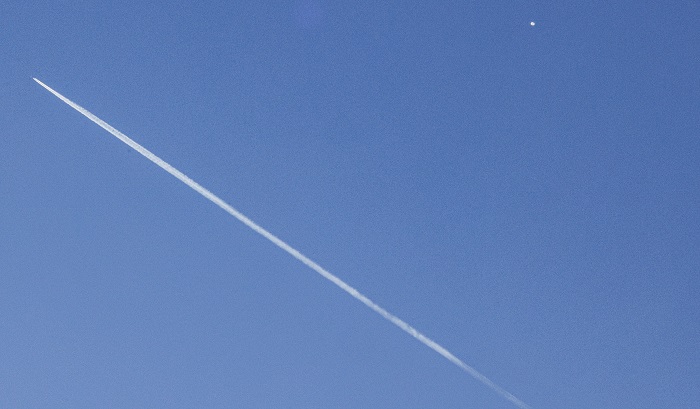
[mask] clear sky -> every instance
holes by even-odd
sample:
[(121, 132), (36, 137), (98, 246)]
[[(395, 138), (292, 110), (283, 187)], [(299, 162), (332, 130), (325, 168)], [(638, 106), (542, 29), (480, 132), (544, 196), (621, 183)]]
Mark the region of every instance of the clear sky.
[(700, 402), (700, 16), (699, 2), (590, 1), (580, 4), (500, 1), (400, 2), (299, 0), (287, 2), (55, 2), (6, 2), (0, 5), (0, 262), (0, 407), (43, 408), (510, 408), (514, 406), (219, 209), (42, 89), (31, 78), (35, 76), (136, 140), (344, 280), (445, 347), (533, 408), (687, 408)]

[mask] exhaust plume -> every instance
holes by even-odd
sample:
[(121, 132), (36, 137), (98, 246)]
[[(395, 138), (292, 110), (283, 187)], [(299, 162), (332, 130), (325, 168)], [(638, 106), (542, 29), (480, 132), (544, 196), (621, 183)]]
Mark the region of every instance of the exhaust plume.
[(90, 112), (70, 100), (37, 79), (32, 78), (40, 85), (64, 102), (163, 169), (212, 202), (253, 230), (313, 270), (392, 323), (463, 370), (471, 376), (517, 406), (522, 409), (531, 409), (529, 406), (473, 368), (462, 361), (446, 349), (405, 322), (378, 305), (354, 288), (343, 281), (291, 246), (257, 224), (214, 194), (136, 142)]

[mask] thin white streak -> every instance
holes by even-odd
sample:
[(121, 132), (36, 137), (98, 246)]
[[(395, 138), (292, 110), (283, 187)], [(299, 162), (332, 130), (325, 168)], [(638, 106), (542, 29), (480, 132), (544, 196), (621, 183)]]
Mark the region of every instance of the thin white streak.
[(36, 82), (67, 104), (138, 152), (212, 202), (256, 232), (270, 241), (339, 287), (383, 317), (397, 326), (462, 369), (473, 377), (522, 409), (529, 409), (529, 406), (473, 368), (459, 359), (446, 349), (405, 322), (387, 311), (346, 283), (265, 229), (258, 225), (250, 219), (199, 184), (163, 160), (113, 127), (90, 112), (70, 100), (37, 79), (33, 78)]

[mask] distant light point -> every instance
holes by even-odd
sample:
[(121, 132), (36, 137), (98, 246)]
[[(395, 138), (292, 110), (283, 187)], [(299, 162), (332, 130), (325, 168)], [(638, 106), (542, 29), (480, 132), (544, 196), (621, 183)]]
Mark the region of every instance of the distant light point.
[(530, 26), (535, 26), (535, 22), (533, 21), (531, 21), (530, 24)]

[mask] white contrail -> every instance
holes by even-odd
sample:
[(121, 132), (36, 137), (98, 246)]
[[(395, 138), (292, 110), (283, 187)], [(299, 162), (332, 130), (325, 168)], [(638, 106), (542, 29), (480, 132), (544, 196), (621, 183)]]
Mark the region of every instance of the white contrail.
[(397, 326), (462, 369), (470, 375), (522, 409), (529, 409), (529, 406), (473, 368), (462, 361), (446, 349), (405, 322), (387, 311), (346, 283), (250, 219), (199, 184), (142, 146), (90, 112), (70, 100), (37, 79), (33, 78), (40, 85), (70, 106), (172, 175), (252, 229), (339, 287), (383, 317)]

